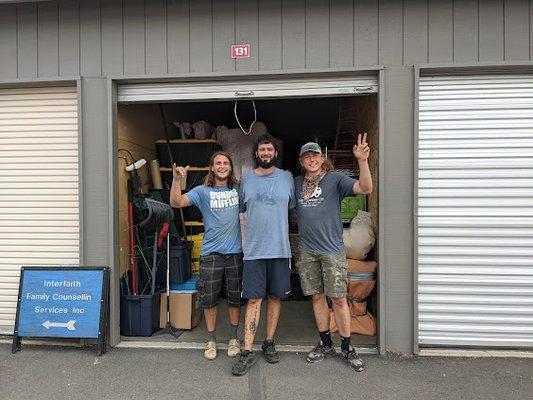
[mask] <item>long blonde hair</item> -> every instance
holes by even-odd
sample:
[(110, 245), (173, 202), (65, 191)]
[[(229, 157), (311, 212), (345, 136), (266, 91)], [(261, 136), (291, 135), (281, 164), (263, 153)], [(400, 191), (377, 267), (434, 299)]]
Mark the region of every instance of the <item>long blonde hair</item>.
[(203, 180), (203, 184), (210, 187), (215, 186), (216, 181), (215, 179), (215, 175), (212, 169), (214, 165), (214, 159), (218, 156), (222, 156), (226, 157), (229, 161), (231, 169), (230, 173), (227, 179), (227, 184), (230, 188), (234, 185), (239, 183), (234, 174), (234, 169), (232, 160), (228, 153), (222, 151), (218, 151), (213, 153), (210, 159), (209, 164), (209, 171)]

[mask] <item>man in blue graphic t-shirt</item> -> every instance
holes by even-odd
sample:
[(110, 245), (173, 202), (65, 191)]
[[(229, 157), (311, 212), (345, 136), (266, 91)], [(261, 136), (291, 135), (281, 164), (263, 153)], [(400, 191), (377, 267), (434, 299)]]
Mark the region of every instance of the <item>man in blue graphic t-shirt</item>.
[(254, 154), (257, 167), (243, 176), (241, 188), (241, 199), (247, 213), (246, 236), (244, 251), (244, 264), (242, 297), (248, 299), (245, 318), (244, 335), (244, 347), (232, 369), (232, 373), (238, 376), (246, 374), (256, 360), (252, 347), (259, 321), (262, 300), (266, 298), (267, 304), (266, 337), (262, 347), (265, 360), (270, 363), (278, 363), (279, 357), (274, 345), (274, 337), (281, 310), (281, 299), (290, 295), (290, 260), (291, 254), (288, 235), (288, 208), (294, 207), (294, 188), (292, 175), (288, 172), (275, 167), (278, 151), (277, 144), (271, 135), (266, 134), (259, 137), (254, 148)]
[(181, 167), (173, 166), (173, 180), (170, 197), (170, 206), (179, 208), (193, 205), (199, 208), (203, 216), (205, 232), (202, 244), (200, 263), (200, 280), (199, 284), (208, 334), (208, 338), (204, 354), (205, 359), (211, 360), (217, 357), (216, 332), (217, 306), (224, 280), (226, 290), (230, 324), (230, 337), (227, 354), (232, 358), (240, 353), (240, 345), (237, 335), (237, 331), (240, 315), (242, 280), (242, 247), (239, 216), (240, 209), (239, 192), (239, 187), (233, 172), (233, 166), (230, 156), (223, 152), (215, 152), (210, 160), (209, 171), (203, 184), (194, 188), (185, 194), (181, 194), (181, 179), (185, 178), (189, 167)]

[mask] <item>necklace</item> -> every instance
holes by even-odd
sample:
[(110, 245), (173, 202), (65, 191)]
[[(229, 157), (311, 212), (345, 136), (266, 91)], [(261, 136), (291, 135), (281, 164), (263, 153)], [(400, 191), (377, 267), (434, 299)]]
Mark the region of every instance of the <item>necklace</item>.
[(302, 198), (306, 203), (311, 196), (312, 196), (321, 180), (325, 176), (325, 172), (321, 172), (320, 174), (310, 177), (306, 174), (302, 182), (302, 191), (301, 189)]

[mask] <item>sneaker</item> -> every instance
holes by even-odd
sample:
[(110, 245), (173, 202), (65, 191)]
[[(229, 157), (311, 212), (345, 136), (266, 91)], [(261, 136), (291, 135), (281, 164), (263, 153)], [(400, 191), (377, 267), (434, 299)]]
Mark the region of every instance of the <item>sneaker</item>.
[(235, 363), (232, 368), (232, 374), (237, 376), (241, 376), (246, 374), (251, 367), (256, 363), (256, 358), (254, 352), (247, 352), (241, 351)]
[(240, 344), (239, 340), (234, 338), (235, 339), (230, 339), (228, 344), (227, 355), (232, 358), (237, 356), (240, 352)]
[(311, 351), (307, 356), (307, 361), (311, 363), (316, 363), (322, 361), (326, 356), (330, 356), (335, 354), (335, 349), (333, 346), (329, 347), (323, 345), (322, 341), (320, 341)]
[(352, 347), (349, 351), (345, 350), (343, 350), (340, 354), (341, 359), (343, 359), (347, 364), (358, 372), (360, 372), (364, 370), (364, 364), (362, 360), (356, 352)]
[(212, 341), (208, 341), (205, 348), (204, 353), (204, 358), (208, 359), (206, 360), (211, 360), (215, 359), (217, 355), (217, 351), (216, 342)]
[(276, 351), (274, 342), (267, 342), (265, 341), (262, 346), (262, 349), (265, 360), (269, 363), (278, 363), (280, 360), (279, 353)]

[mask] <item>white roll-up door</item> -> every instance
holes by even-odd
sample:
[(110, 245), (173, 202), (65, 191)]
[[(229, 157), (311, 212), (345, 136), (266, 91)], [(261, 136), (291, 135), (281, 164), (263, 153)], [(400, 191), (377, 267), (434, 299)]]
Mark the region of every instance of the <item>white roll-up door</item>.
[(0, 89), (0, 335), (13, 333), (21, 266), (64, 266), (79, 265), (80, 252), (79, 203), (78, 111), (76, 87), (51, 87), (8, 89)]
[(533, 347), (533, 75), (421, 77), (419, 87), (418, 194), (417, 214), (418, 240), (418, 333), (420, 346), (438, 346)]
[(233, 100), (241, 98), (268, 98), (321, 96), (354, 95), (374, 93), (378, 93), (378, 80), (377, 75), (365, 75), (353, 77), (285, 79), (265, 79), (257, 80), (241, 79), (237, 81), (183, 82), (137, 83), (122, 84), (118, 86), (118, 102), (134, 102), (196, 101), (217, 100)]

